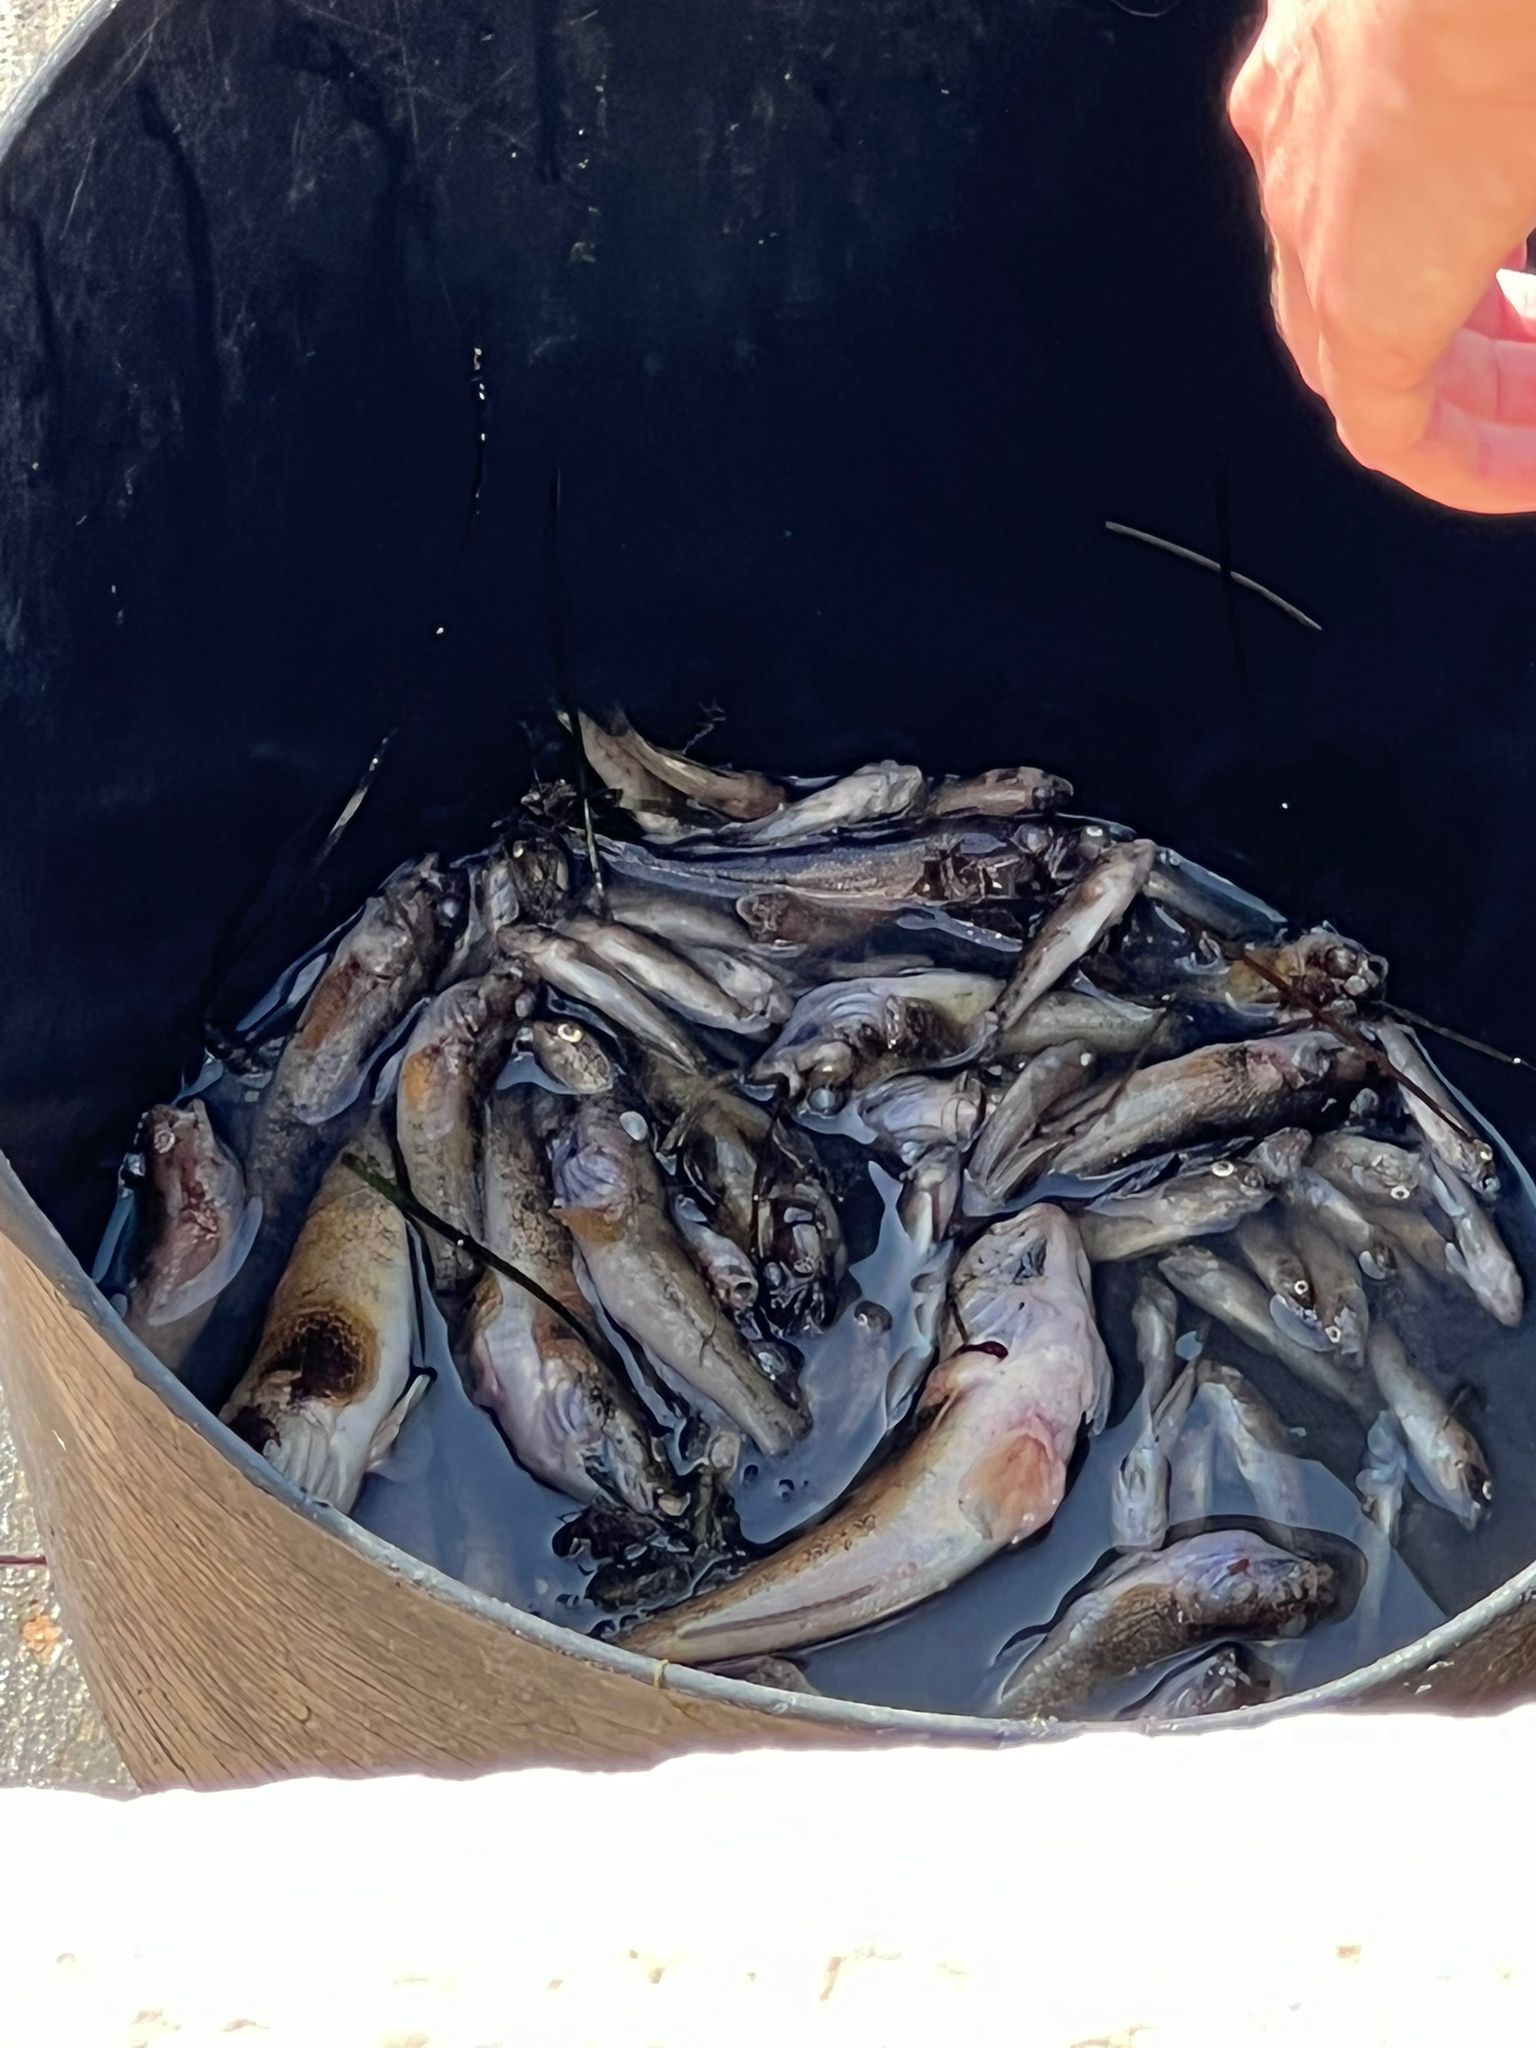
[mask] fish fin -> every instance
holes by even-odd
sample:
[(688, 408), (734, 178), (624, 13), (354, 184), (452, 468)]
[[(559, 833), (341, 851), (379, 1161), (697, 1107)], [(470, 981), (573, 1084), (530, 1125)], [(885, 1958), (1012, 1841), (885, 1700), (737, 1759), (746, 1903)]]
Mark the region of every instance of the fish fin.
[(264, 1446), (263, 1454), (274, 1469), (311, 1498), (347, 1509), (352, 1501), (337, 1499), (338, 1477), (334, 1457), (334, 1418), (329, 1408), (306, 1405), (287, 1410), (275, 1422), (275, 1436)]
[(246, 1204), (238, 1225), (229, 1242), (209, 1263), (203, 1271), (172, 1292), (145, 1321), (149, 1327), (159, 1328), (181, 1321), (214, 1301), (240, 1271), (258, 1235), (265, 1208), (260, 1197), (252, 1197)]
[(987, 1541), (1014, 1544), (1035, 1531), (1051, 1518), (1064, 1495), (1066, 1467), (1043, 1436), (1014, 1433), (973, 1464), (960, 1487), (959, 1504), (963, 1514)]
[(1094, 1344), (1093, 1375), (1090, 1405), (1084, 1413), (1090, 1435), (1096, 1435), (1102, 1431), (1108, 1419), (1114, 1392), (1114, 1378), (1113, 1367), (1106, 1348), (1100, 1340)]
[(371, 1442), (364, 1468), (365, 1473), (370, 1474), (378, 1470), (390, 1454), (405, 1422), (433, 1384), (436, 1376), (430, 1372), (422, 1372), (412, 1379), (405, 1392), (383, 1419)]

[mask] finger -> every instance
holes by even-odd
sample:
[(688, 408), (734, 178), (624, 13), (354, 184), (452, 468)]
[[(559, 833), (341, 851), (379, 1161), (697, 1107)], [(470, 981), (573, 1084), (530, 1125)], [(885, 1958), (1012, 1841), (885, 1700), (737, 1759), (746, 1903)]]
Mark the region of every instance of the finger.
[(1436, 397), (1422, 451), (1426, 460), (1448, 460), (1457, 474), (1464, 497), (1476, 501), (1472, 509), (1519, 511), (1536, 509), (1536, 415), (1525, 421), (1486, 417), (1470, 412), (1446, 397)]
[(1271, 287), (1271, 303), (1277, 327), (1290, 352), (1303, 379), (1314, 392), (1320, 394), (1322, 389), (1318, 361), (1318, 333), (1316, 319), (1298, 259), (1290, 249), (1277, 242), (1274, 249)]
[(1499, 271), (1483, 295), (1466, 324), (1472, 331), (1508, 341), (1536, 341), (1536, 276), (1505, 268)]

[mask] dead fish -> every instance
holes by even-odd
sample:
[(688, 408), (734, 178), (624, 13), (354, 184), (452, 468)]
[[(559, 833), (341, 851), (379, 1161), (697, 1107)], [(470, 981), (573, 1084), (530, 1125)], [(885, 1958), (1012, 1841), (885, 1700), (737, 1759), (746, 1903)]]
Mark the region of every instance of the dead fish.
[[(368, 1472), (382, 1462), (411, 1409), (431, 1383), (425, 1375), (411, 1380), (414, 1293), (405, 1222), (399, 1210), (338, 1160), (325, 1175), (273, 1297), (256, 1355), (220, 1415), (233, 1432), (315, 1500), (349, 1512)], [(352, 1148), (379, 1173), (393, 1174), (388, 1149), (375, 1125)]]
[(1271, 1212), (1263, 1212), (1244, 1219), (1234, 1232), (1237, 1245), (1247, 1263), (1270, 1292), (1270, 1312), (1281, 1328), (1298, 1341), (1319, 1348), (1314, 1296), (1310, 1276), (1295, 1246)]
[(1392, 1411), (1405, 1438), (1414, 1467), (1435, 1500), (1448, 1509), (1468, 1530), (1475, 1527), (1492, 1498), (1492, 1483), (1483, 1453), (1467, 1427), (1453, 1414), (1448, 1400), (1409, 1356), (1400, 1335), (1380, 1317), (1373, 1323), (1367, 1346), (1367, 1360), (1382, 1398)]
[(1114, 1547), (1124, 1550), (1156, 1550), (1162, 1546), (1168, 1530), (1172, 1457), (1195, 1391), (1195, 1375), (1189, 1370), (1181, 1373), (1155, 1412), (1144, 1394), (1138, 1405), (1142, 1428), (1137, 1440), (1120, 1465), (1111, 1486), (1111, 1530)]
[(1085, 1251), (1094, 1263), (1122, 1261), (1181, 1244), (1193, 1238), (1227, 1232), (1268, 1203), (1272, 1192), (1254, 1168), (1221, 1158), (1139, 1192), (1102, 1196), (1078, 1221)]
[(761, 964), (740, 954), (715, 946), (690, 943), (679, 946), (678, 951), (721, 989), (728, 1000), (736, 1005), (746, 1018), (762, 1020), (760, 1029), (783, 1024), (793, 1009), (793, 998), (777, 975)]
[(666, 943), (628, 926), (575, 915), (564, 922), (564, 935), (582, 948), (587, 955), (690, 1021), (729, 1032), (757, 1035), (770, 1029), (774, 1019), (760, 1011), (750, 1012), (728, 994), (719, 983)]
[(714, 1299), (668, 1215), (661, 1178), (646, 1139), (633, 1137), (617, 1109), (605, 1099), (586, 1099), (555, 1146), (552, 1164), (560, 1218), (576, 1240), (587, 1273), (606, 1312), (674, 1379), (715, 1405), (768, 1456), (781, 1455), (805, 1432), (807, 1418), (781, 1398)]
[(1296, 1441), (1274, 1409), (1242, 1372), (1203, 1356), (1194, 1367), (1201, 1402), (1212, 1420), (1217, 1436), (1251, 1495), (1258, 1515), (1268, 1522), (1291, 1527), (1306, 1526), (1306, 1494), (1296, 1454)]
[(891, 1145), (907, 1166), (935, 1147), (964, 1152), (973, 1137), (981, 1117), (982, 1087), (973, 1072), (953, 1076), (901, 1075), (865, 1091), (857, 1100), (857, 1113), (870, 1130)]
[(1046, 1047), (1029, 1059), (1003, 1094), (988, 1109), (967, 1164), (965, 1187), (966, 1206), (971, 1214), (980, 1214), (1006, 1201), (1022, 1185), (1029, 1168), (1029, 1155), (1024, 1149), (1033, 1140), (1046, 1113), (1093, 1075), (1095, 1056), (1084, 1039), (1071, 1039)]
[(612, 882), (606, 888), (606, 907), (608, 916), (676, 946), (705, 946), (729, 951), (749, 944), (752, 934), (733, 909), (714, 903), (703, 903), (680, 894), (675, 888), (656, 888)]
[(582, 711), (578, 713), (580, 742), (590, 768), (626, 812), (635, 819), (648, 838), (669, 842), (710, 829), (718, 820), (707, 808), (697, 807), (636, 755), (625, 739)]
[(683, 1198), (672, 1203), (672, 1216), (682, 1237), (719, 1303), (735, 1316), (745, 1314), (755, 1306), (759, 1292), (758, 1274), (748, 1256), (732, 1239), (712, 1227), (695, 1204)]
[(1127, 1717), (1140, 1721), (1174, 1721), (1223, 1713), (1261, 1702), (1270, 1696), (1271, 1684), (1255, 1673), (1240, 1647), (1224, 1645), (1166, 1677)]
[(1110, 845), (1051, 912), (1023, 954), (996, 1005), (997, 1034), (1005, 1034), (1050, 989), (1121, 919), (1147, 880), (1156, 851), (1154, 843), (1145, 839)]
[(1170, 1528), (1205, 1522), (1213, 1512), (1215, 1477), (1216, 1435), (1212, 1419), (1193, 1402), (1177, 1441), (1172, 1447), (1167, 1517)]
[(136, 1140), (144, 1160), (142, 1247), (136, 1259), (123, 1312), (125, 1323), (170, 1370), (177, 1371), (211, 1314), (216, 1300), (242, 1267), (261, 1223), (261, 1200), (248, 1200), (240, 1164), (213, 1131), (204, 1102), (195, 1098), (179, 1105), (155, 1105), (142, 1119)]
[[(614, 1501), (644, 1516), (676, 1516), (686, 1503), (630, 1385), (574, 1327), (530, 1291), (493, 1269), (486, 1271), (474, 1296), (469, 1321), (469, 1374), (473, 1398), (495, 1416), (517, 1460), (541, 1482), (579, 1502)], [(513, 1088), (492, 1097), (483, 1110), (483, 1209), (487, 1247), (534, 1281), (582, 1327), (591, 1329), (591, 1312), (575, 1276), (571, 1240), (553, 1211), (550, 1185), (530, 1123), (524, 1091)]]
[(1316, 1352), (1288, 1337), (1270, 1318), (1267, 1294), (1254, 1277), (1198, 1243), (1166, 1255), (1159, 1263), (1160, 1272), (1178, 1292), (1226, 1325), (1254, 1347), (1273, 1356), (1315, 1390), (1362, 1413), (1362, 1403), (1375, 1412), (1360, 1383), (1362, 1376), (1333, 1354)]
[(374, 1053), (431, 985), (466, 914), (467, 883), (462, 871), (442, 869), (433, 855), (394, 876), (367, 902), (361, 915), (340, 942), (310, 994), (269, 1086), (263, 1114), (319, 1126), (341, 1113), (358, 1098)]
[(1174, 1292), (1151, 1271), (1143, 1271), (1138, 1281), (1131, 1312), (1136, 1354), (1143, 1374), (1143, 1394), (1152, 1409), (1157, 1408), (1172, 1384), (1177, 1365), (1178, 1300)]
[(1242, 1529), (1225, 1529), (1189, 1537), (1152, 1556), (1129, 1559), (1112, 1567), (1100, 1585), (1077, 1599), (1002, 1688), (997, 1712), (1013, 1718), (1056, 1718), (1090, 1709), (1105, 1689), (1217, 1636), (1295, 1637), (1332, 1611), (1337, 1595), (1335, 1572), (1326, 1563), (1298, 1557)]
[[(483, 1241), (484, 1229), (480, 1168), (480, 1099), (504, 1063), (530, 988), (526, 976), (504, 968), (444, 991), (427, 1006), (406, 1045), (396, 1088), (396, 1137), (411, 1192), (455, 1231)], [(471, 1285), (479, 1269), (475, 1255), (434, 1233), (426, 1243), (434, 1284), (449, 1292)]]
[(1396, 1543), (1407, 1472), (1407, 1450), (1392, 1413), (1389, 1409), (1378, 1417), (1367, 1434), (1365, 1463), (1357, 1477), (1356, 1484), (1365, 1515), (1390, 1545)]
[(1454, 1103), (1442, 1081), (1405, 1028), (1386, 1020), (1374, 1020), (1370, 1030), (1398, 1074), (1416, 1085), (1398, 1090), (1404, 1109), (1418, 1129), (1436, 1160), (1468, 1184), (1481, 1200), (1494, 1200), (1500, 1190), (1494, 1147), (1474, 1131), (1469, 1113)]
[(1506, 1328), (1516, 1327), (1522, 1322), (1524, 1307), (1523, 1280), (1494, 1222), (1477, 1203), (1468, 1187), (1445, 1165), (1438, 1166), (1432, 1186), (1436, 1201), (1451, 1222), (1455, 1240), (1445, 1253), (1447, 1269), (1464, 1284), (1485, 1311)]
[(1369, 1279), (1384, 1280), (1396, 1272), (1396, 1252), (1390, 1240), (1382, 1233), (1349, 1194), (1323, 1175), (1306, 1166), (1292, 1175), (1281, 1191), (1282, 1199), (1295, 1214), (1308, 1217), (1345, 1247)]
[(797, 954), (806, 947), (863, 946), (877, 921), (885, 914), (884, 905), (843, 905), (791, 890), (763, 888), (739, 896), (733, 913), (749, 934), (754, 945)]
[(525, 1043), (542, 1073), (561, 1090), (580, 1095), (606, 1094), (614, 1087), (618, 1070), (612, 1058), (591, 1030), (571, 1018), (533, 1020), (519, 1036), (519, 1043)]
[(1315, 1110), (1356, 1084), (1365, 1067), (1362, 1054), (1325, 1031), (1299, 1031), (1269, 1038), (1208, 1046), (1133, 1073), (1105, 1113), (1086, 1131), (1069, 1142), (1051, 1162), (1056, 1172), (1093, 1175), (1153, 1150), (1242, 1130), (1261, 1130)]
[(1449, 1242), (1430, 1216), (1416, 1207), (1373, 1203), (1361, 1196), (1359, 1205), (1379, 1232), (1413, 1263), (1441, 1284), (1458, 1284), (1460, 1277), (1448, 1265)]
[(992, 1049), (999, 1057), (1028, 1057), (1065, 1042), (1078, 1041), (1096, 1057), (1136, 1054), (1163, 1022), (1165, 1012), (1097, 991), (1053, 989), (1040, 996), (1014, 1024), (1001, 1031)]
[(931, 793), (927, 814), (935, 818), (955, 814), (1001, 816), (1056, 810), (1071, 799), (1074, 786), (1063, 777), (1029, 766), (994, 768), (972, 777), (948, 778)]
[(778, 811), (785, 803), (785, 791), (767, 776), (751, 771), (712, 767), (684, 754), (660, 748), (640, 735), (621, 711), (612, 712), (606, 730), (582, 713), (581, 728), (583, 743), (594, 769), (615, 788), (610, 769), (624, 778), (627, 787), (642, 787), (653, 797), (678, 797), (728, 818), (747, 821), (764, 818)]
[[(1250, 943), (1225, 968), (1223, 993), (1229, 1004), (1240, 1009), (1294, 1006), (1309, 1013), (1318, 1007), (1349, 1015), (1360, 1002), (1378, 994), (1385, 983), (1386, 962), (1331, 930), (1319, 929), (1279, 943)], [(1283, 992), (1268, 976), (1272, 974), (1287, 985)]]
[(1370, 1304), (1359, 1266), (1342, 1243), (1313, 1215), (1304, 1211), (1292, 1216), (1293, 1241), (1307, 1273), (1313, 1300), (1313, 1320), (1299, 1327), (1287, 1320), (1280, 1326), (1300, 1343), (1319, 1351), (1332, 1351), (1353, 1373), (1361, 1363), (1370, 1322)]
[(794, 847), (858, 825), (900, 820), (923, 808), (927, 797), (926, 779), (919, 768), (891, 761), (881, 761), (864, 767), (798, 799), (790, 801), (769, 815), (719, 828), (714, 837), (717, 844), (758, 848)]
[(520, 964), (566, 996), (585, 1003), (645, 1045), (691, 1070), (701, 1070), (705, 1064), (702, 1052), (686, 1032), (624, 974), (599, 961), (575, 940), (540, 928), (521, 926), (503, 936), (503, 950), (508, 964)]
[(460, 982), (478, 979), (496, 965), (500, 932), (519, 921), (523, 912), (519, 882), (523, 864), (504, 843), (483, 857), (465, 864), (466, 920), (436, 980), (439, 990)]
[(1064, 1494), (1067, 1466), (1084, 1422), (1100, 1423), (1110, 1398), (1110, 1366), (1093, 1317), (1087, 1264), (1068, 1216), (1042, 1205), (987, 1230), (962, 1257), (952, 1287), (942, 1362), (931, 1372), (918, 1405), (914, 1439), (863, 1482), (827, 1520), (744, 1570), (735, 1580), (639, 1627), (625, 1638), (626, 1647), (674, 1661), (693, 1663), (790, 1650), (872, 1625), (937, 1593), (1050, 1522)]
[(1273, 1187), (1279, 1187), (1306, 1163), (1314, 1143), (1313, 1133), (1300, 1127), (1288, 1127), (1271, 1133), (1248, 1149), (1246, 1156), (1250, 1164), (1260, 1171)]
[(922, 904), (962, 906), (1015, 897), (1055, 843), (1055, 830), (1043, 820), (1026, 819), (995, 824), (984, 820), (959, 820), (899, 838), (832, 842), (809, 848), (739, 848), (686, 844), (666, 858), (630, 843), (599, 836), (598, 845), (607, 868), (629, 880), (731, 897), (750, 925), (745, 905), (765, 892), (790, 892), (837, 906), (882, 910)]
[(1337, 1132), (1324, 1135), (1315, 1142), (1310, 1164), (1349, 1195), (1400, 1205), (1409, 1204), (1426, 1183), (1423, 1157), (1395, 1144), (1354, 1133)]
[(804, 1097), (811, 1110), (834, 1113), (855, 1089), (867, 1088), (895, 1074), (958, 1065), (978, 1049), (998, 983), (990, 976), (945, 971), (899, 975), (872, 975), (853, 981), (828, 983), (801, 996), (778, 1039), (757, 1061), (750, 1078), (760, 1083), (784, 1082), (793, 1100)]

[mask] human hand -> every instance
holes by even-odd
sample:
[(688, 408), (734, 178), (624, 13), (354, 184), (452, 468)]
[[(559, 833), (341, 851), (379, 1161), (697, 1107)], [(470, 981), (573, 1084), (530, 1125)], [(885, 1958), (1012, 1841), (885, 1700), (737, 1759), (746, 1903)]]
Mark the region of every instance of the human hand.
[(1343, 444), (1358, 460), (1427, 497), (1468, 511), (1502, 513), (1536, 510), (1536, 278), (1524, 274), (1524, 238), (1536, 220), (1536, 0), (1269, 0), (1264, 27), (1230, 90), (1230, 118), (1254, 161), (1274, 250), (1273, 299), (1278, 326), (1305, 380), (1330, 406)]

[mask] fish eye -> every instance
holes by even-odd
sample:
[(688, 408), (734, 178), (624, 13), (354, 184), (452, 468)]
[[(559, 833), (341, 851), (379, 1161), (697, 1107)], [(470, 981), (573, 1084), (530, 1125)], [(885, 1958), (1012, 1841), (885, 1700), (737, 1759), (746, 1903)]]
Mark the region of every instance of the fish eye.
[(580, 1026), (568, 1021), (563, 1021), (557, 1026), (556, 1035), (566, 1043), (574, 1044), (581, 1041), (583, 1034)]
[(1219, 1159), (1211, 1163), (1210, 1171), (1213, 1176), (1219, 1178), (1231, 1177), (1236, 1171), (1233, 1161), (1224, 1159)]
[(1389, 1190), (1389, 1196), (1392, 1201), (1400, 1203), (1407, 1202), (1411, 1197), (1411, 1190), (1404, 1184), (1399, 1183), (1392, 1186)]

